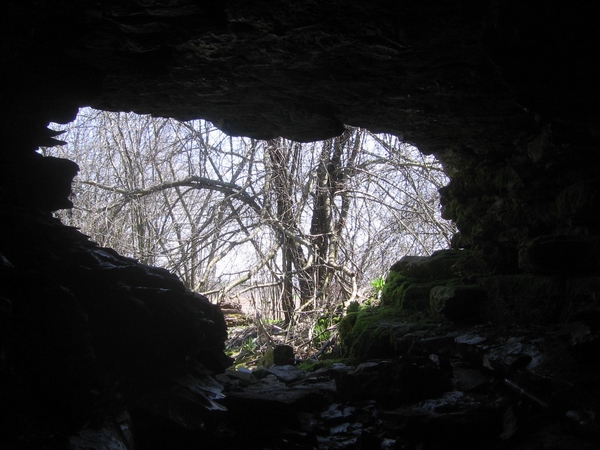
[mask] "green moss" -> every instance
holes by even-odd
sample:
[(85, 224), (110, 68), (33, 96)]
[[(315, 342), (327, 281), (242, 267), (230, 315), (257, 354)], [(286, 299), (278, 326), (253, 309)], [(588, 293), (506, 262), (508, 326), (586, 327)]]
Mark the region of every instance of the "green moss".
[(381, 300), (383, 306), (386, 306), (402, 308), (402, 304), (404, 299), (405, 290), (410, 286), (410, 281), (403, 275), (395, 271), (390, 271), (382, 291)]
[(338, 326), (338, 332), (341, 334), (345, 334), (351, 331), (355, 324), (358, 318), (358, 311), (356, 312), (350, 312), (339, 321)]
[[(429, 307), (429, 294), (432, 287), (443, 285), (454, 285), (459, 283), (459, 279), (454, 276), (450, 268), (459, 260), (457, 256), (460, 252), (441, 252), (428, 258), (423, 258), (423, 263), (419, 263), (421, 267), (417, 270), (411, 267), (404, 271), (423, 275), (418, 277), (409, 277), (399, 271), (407, 268), (398, 263), (394, 265), (387, 278), (382, 293), (381, 300), (382, 306), (414, 311), (427, 311)], [(439, 272), (440, 276), (435, 275)]]
[(470, 255), (470, 251), (448, 250), (441, 250), (428, 257), (406, 256), (392, 266), (383, 286), (381, 297), (381, 306), (377, 308), (348, 308), (348, 312), (338, 325), (344, 355), (352, 357), (364, 358), (387, 357), (394, 354), (395, 337), (401, 328), (416, 324), (423, 320), (435, 320), (430, 317), (430, 292), (433, 287), (461, 285), (461, 281), (458, 277), (454, 268), (456, 264)]
[(347, 313), (355, 313), (359, 311), (360, 310), (360, 306), (359, 302), (355, 301), (351, 302), (350, 302), (347, 308)]
[(345, 356), (358, 358), (381, 357), (389, 356), (389, 354), (392, 350), (390, 340), (390, 333), (391, 327), (381, 325), (391, 325), (406, 318), (406, 315), (399, 308), (381, 306), (383, 307), (364, 309), (351, 315), (344, 317), (340, 323), (338, 330), (340, 335), (341, 343)]
[(265, 353), (258, 360), (256, 364), (257, 366), (262, 367), (267, 367), (265, 368), (272, 367), (274, 364), (274, 349), (273, 347), (269, 347)]

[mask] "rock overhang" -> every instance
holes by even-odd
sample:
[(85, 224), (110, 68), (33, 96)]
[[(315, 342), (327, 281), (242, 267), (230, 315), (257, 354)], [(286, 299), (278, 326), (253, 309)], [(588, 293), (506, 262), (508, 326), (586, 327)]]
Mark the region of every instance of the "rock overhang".
[(68, 121), (75, 107), (84, 105), (111, 110), (132, 111), (182, 119), (207, 118), (231, 134), (268, 138), (281, 135), (300, 140), (315, 140), (341, 133), (343, 123), (401, 134), (427, 151), (439, 151), (449, 146), (476, 148), (505, 140), (501, 127), (528, 120), (514, 105), (511, 93), (488, 56), (481, 37), (491, 26), (486, 21), (493, 5), (474, 7), (463, 1), (396, 4), (392, 2), (366, 3), (346, 0), (333, 2), (228, 2), (218, 7), (210, 2), (104, 2), (50, 3), (43, 9), (21, 6), (16, 23), (6, 30), (9, 37), (5, 58), (13, 83), (6, 97), (9, 117), (19, 116), (20, 122), (39, 120)]

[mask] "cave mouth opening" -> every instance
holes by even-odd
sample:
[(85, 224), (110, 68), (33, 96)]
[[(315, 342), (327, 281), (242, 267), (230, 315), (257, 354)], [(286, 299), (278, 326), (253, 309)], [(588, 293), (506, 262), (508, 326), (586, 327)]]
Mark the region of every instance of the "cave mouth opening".
[(66, 225), (75, 226), (103, 247), (109, 247), (144, 264), (165, 268), (177, 275), (190, 290), (206, 295), (215, 303), (240, 305), (244, 313), (274, 321), (295, 322), (312, 310), (313, 320), (350, 302), (376, 301), (390, 266), (406, 254), (427, 256), (436, 250), (448, 248), (456, 229), (452, 223), (441, 218), (438, 190), (449, 182), (440, 163), (432, 156), (426, 156), (393, 134), (378, 134), (350, 126), (341, 136), (318, 142), (301, 143), (282, 138), (266, 140), (227, 136), (208, 121), (198, 120), (186, 122), (131, 113), (101, 111), (87, 108), (81, 110), (75, 121), (67, 125), (52, 124), (53, 129), (66, 131), (61, 137), (67, 145), (41, 148), (43, 155), (66, 158), (76, 162), (80, 170), (73, 187), (74, 208), (56, 213)]
[(362, 308), (380, 305), (389, 268), (406, 254), (421, 258), (448, 247), (456, 229), (452, 223), (441, 218), (438, 190), (449, 182), (440, 163), (392, 134), (377, 134), (361, 128), (347, 127), (342, 135), (322, 141), (298, 142), (283, 138), (263, 140), (225, 135), (207, 120), (183, 121), (122, 112), (106, 112), (85, 107), (70, 125), (51, 125), (51, 129), (66, 131), (61, 137), (67, 145), (41, 148), (41, 154), (73, 160), (79, 167), (71, 198), (75, 207), (55, 213), (65, 225), (76, 227), (98, 244), (149, 266), (159, 266), (178, 276), (189, 290), (205, 295), (224, 310), (230, 328), (240, 325), (241, 331), (230, 331), (231, 345), (250, 350), (261, 340), (245, 337), (249, 323), (283, 328), (308, 338), (311, 347), (306, 354), (314, 352), (331, 337), (332, 328), (354, 303)]

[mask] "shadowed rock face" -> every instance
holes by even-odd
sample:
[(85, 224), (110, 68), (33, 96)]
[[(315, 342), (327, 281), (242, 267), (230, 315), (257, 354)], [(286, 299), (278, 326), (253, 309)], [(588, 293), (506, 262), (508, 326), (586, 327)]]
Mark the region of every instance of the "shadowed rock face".
[[(267, 138), (278, 136), (307, 141), (339, 135), (345, 124), (394, 133), (441, 160), (452, 182), (441, 191), (444, 216), (455, 221), (460, 231), (452, 246), (469, 254), (452, 268), (459, 278), (488, 289), (488, 319), (507, 322), (556, 323), (598, 309), (599, 244), (598, 67), (598, 6), (527, 0), (304, 1), (92, 0), (10, 0), (3, 7), (1, 60), (3, 75), (0, 124), (0, 211), (2, 215), (0, 317), (0, 350), (3, 411), (16, 417), (14, 437), (29, 433), (31, 447), (56, 432), (57, 425), (29, 412), (36, 395), (60, 387), (59, 393), (43, 398), (46, 413), (76, 380), (86, 379), (61, 406), (63, 415), (73, 418), (64, 434), (79, 429), (93, 411), (104, 410), (110, 437), (129, 443), (122, 420), (132, 408), (154, 417), (187, 411), (185, 388), (200, 394), (186, 374), (202, 378), (223, 368), (224, 319), (205, 300), (185, 291), (176, 279), (100, 249), (49, 218), (51, 211), (70, 206), (65, 196), (76, 169), (70, 162), (34, 156), (35, 148), (57, 144), (56, 133), (46, 130), (49, 121), (67, 123), (84, 106), (189, 119), (205, 117), (230, 134)], [(171, 392), (173, 376), (182, 401), (167, 406), (155, 399), (121, 400), (139, 388), (140, 368), (153, 372), (142, 392)], [(131, 347), (123, 349), (115, 339), (128, 335), (130, 323), (139, 328)], [(197, 427), (200, 415), (180, 415), (184, 427)], [(50, 372), (48, 377), (33, 376), (39, 366)], [(167, 341), (151, 339), (150, 327)], [(112, 312), (129, 320), (112, 323)], [(171, 323), (155, 322), (162, 316), (174, 319)], [(203, 401), (212, 410), (212, 394)], [(116, 334), (103, 334), (113, 325)]]
[(594, 103), (589, 94), (597, 74), (588, 63), (593, 54), (593, 11), (548, 6), (540, 11), (533, 2), (413, 1), (409, 2), (309, 1), (205, 2), (183, 1), (66, 2), (17, 2), (6, 17), (7, 50), (2, 57), (9, 73), (8, 116), (29, 123), (40, 114), (44, 119), (69, 120), (76, 106), (87, 105), (105, 109), (128, 110), (184, 119), (207, 118), (229, 133), (266, 138), (282, 135), (299, 140), (313, 140), (336, 135), (344, 123), (403, 134), (406, 140), (429, 152), (451, 148), (499, 149), (512, 143), (519, 126), (529, 125), (524, 107), (538, 114), (572, 119), (585, 117)]
[(541, 9), (536, 2), (454, 1), (310, 1), (206, 2), (186, 0), (153, 2), (140, 0), (112, 2), (14, 2), (4, 18), (2, 61), (7, 81), (3, 84), (2, 158), (7, 160), (3, 175), (15, 173), (9, 165), (28, 166), (22, 159), (39, 145), (52, 145), (54, 138), (45, 128), (47, 121), (68, 122), (84, 104), (102, 109), (132, 111), (182, 119), (207, 118), (228, 133), (265, 138), (280, 136), (306, 141), (338, 135), (346, 124), (395, 133), (441, 160), (453, 181), (442, 193), (445, 217), (455, 220), (462, 234), (456, 240), (457, 248), (478, 248), (494, 255), (503, 271), (517, 267), (516, 247), (537, 236), (547, 234), (597, 233), (591, 219), (598, 205), (596, 187), (598, 121), (596, 52), (598, 7), (547, 4)]

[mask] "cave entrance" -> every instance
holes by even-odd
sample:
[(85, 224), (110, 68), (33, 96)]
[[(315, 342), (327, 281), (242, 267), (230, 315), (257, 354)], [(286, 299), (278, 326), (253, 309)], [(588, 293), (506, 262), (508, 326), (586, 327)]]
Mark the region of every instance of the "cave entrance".
[(318, 324), (327, 330), (332, 314), (351, 302), (376, 302), (389, 267), (404, 255), (428, 255), (438, 249), (447, 248), (456, 227), (440, 217), (438, 190), (448, 182), (440, 163), (390, 134), (374, 134), (365, 129), (348, 127), (341, 136), (319, 142), (301, 143), (281, 138), (264, 141), (225, 135), (209, 122), (201, 120), (187, 122), (130, 113), (104, 112), (86, 108), (66, 127), (65, 146), (41, 149), (47, 154), (73, 159), (81, 168), (73, 190), (74, 209), (57, 213), (65, 224), (78, 227), (100, 245), (110, 247), (145, 264), (164, 267), (178, 275), (188, 288), (208, 296), (214, 303), (239, 305), (242, 311), (269, 322)]

